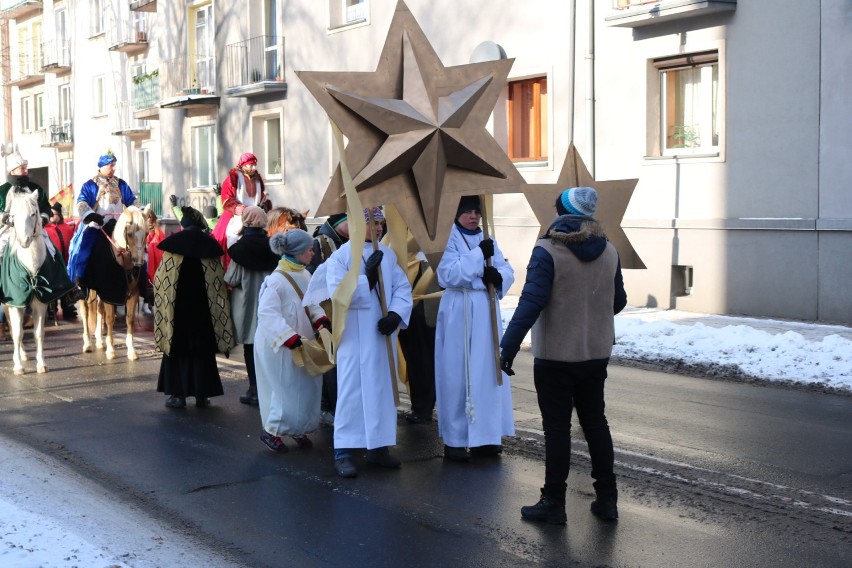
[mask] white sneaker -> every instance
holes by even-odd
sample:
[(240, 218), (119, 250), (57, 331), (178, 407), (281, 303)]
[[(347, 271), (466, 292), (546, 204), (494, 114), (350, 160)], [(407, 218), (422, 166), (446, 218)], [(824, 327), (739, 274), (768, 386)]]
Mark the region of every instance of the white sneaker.
[(320, 417), (320, 422), (327, 425), (332, 426), (334, 425), (334, 414), (328, 411), (322, 411)]

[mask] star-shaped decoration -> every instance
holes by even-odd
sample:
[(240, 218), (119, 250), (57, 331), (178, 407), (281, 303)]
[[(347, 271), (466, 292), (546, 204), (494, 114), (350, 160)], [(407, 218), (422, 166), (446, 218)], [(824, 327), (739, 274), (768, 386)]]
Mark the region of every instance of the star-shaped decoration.
[[(524, 181), (504, 151), (485, 128), (514, 61), (504, 60), (445, 67), (403, 1), (399, 1), (375, 72), (297, 72), (298, 76), (349, 140), (344, 155), (363, 206), (394, 204), (408, 225), (418, 243), (430, 259), (445, 248), (460, 195), (518, 192)], [(341, 173), (338, 167), (317, 212), (319, 216), (346, 210)]]
[(622, 220), (638, 179), (603, 181), (596, 181), (589, 172), (573, 143), (569, 147), (559, 178), (555, 184), (527, 184), (522, 190), (542, 227), (540, 234), (544, 232), (556, 216), (555, 205), (556, 198), (564, 189), (581, 186), (593, 187), (598, 193), (596, 217), (602, 224), (608, 238), (618, 251), (623, 268), (642, 269), (647, 268), (634, 249), (621, 226)]

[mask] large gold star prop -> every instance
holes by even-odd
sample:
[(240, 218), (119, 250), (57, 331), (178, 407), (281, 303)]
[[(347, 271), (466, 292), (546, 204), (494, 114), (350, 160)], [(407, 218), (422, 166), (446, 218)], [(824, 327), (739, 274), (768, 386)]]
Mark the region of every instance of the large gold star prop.
[(603, 226), (608, 238), (618, 251), (623, 268), (642, 269), (646, 267), (634, 249), (621, 226), (622, 220), (638, 179), (603, 181), (596, 181), (589, 172), (573, 143), (569, 147), (567, 155), (556, 184), (527, 184), (522, 190), (542, 227), (541, 235), (556, 216), (555, 206), (556, 198), (564, 189), (581, 186), (593, 187), (598, 193), (596, 216)]
[[(460, 195), (517, 192), (524, 181), (505, 152), (486, 129), (487, 121), (506, 82), (512, 59), (448, 67), (444, 66), (404, 2), (399, 1), (375, 72), (297, 72), (299, 77), (348, 139), (345, 157), (363, 206), (394, 204), (422, 249), (431, 259), (445, 248)], [(338, 166), (318, 209), (318, 216), (346, 210), (341, 172)]]

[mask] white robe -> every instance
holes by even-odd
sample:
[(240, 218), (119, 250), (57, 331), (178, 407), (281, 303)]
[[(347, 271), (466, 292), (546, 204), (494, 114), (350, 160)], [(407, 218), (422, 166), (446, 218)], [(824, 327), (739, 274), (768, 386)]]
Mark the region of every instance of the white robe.
[[(264, 280), (259, 293), (257, 327), (254, 338), (254, 348), (259, 404), (263, 428), (275, 436), (292, 436), (301, 435), (316, 429), (319, 421), (321, 389), (321, 376), (313, 377), (302, 368), (296, 366), (289, 348), (282, 344), (295, 334), (310, 338), (314, 338), (314, 329), (306, 314), (299, 297), (288, 280), (279, 272), (273, 272)], [(307, 288), (311, 274), (306, 270), (289, 273), (303, 291)], [(325, 315), (320, 307), (312, 305), (309, 309), (313, 322)]]
[[(334, 423), (334, 448), (339, 449), (362, 448), (373, 449), (396, 444), (397, 412), (394, 401), (385, 338), (378, 330), (377, 323), (382, 318), (381, 307), (377, 293), (370, 290), (363, 263), (372, 253), (372, 245), (365, 243), (359, 278), (347, 314), (345, 327), (336, 353), (338, 392)], [(412, 308), (411, 288), (406, 275), (397, 263), (396, 256), (390, 248), (379, 245), (384, 254), (381, 267), (388, 310), (396, 313), (403, 319), (398, 329), (406, 329)], [(328, 290), (333, 295), (351, 266), (351, 243), (346, 243), (328, 258), (326, 274)], [(396, 353), (397, 331), (391, 335), (394, 357)]]
[[(483, 239), (483, 234), (465, 235), (454, 225), (437, 271), (438, 282), (445, 290), (440, 302), (436, 331), (435, 370), (439, 433), (446, 445), (454, 447), (472, 447), (501, 444), (501, 436), (514, 435), (514, 421), (509, 377), (503, 372), (503, 386), (497, 386), (495, 348), (493, 343), (487, 290), (482, 280), (485, 264), (482, 252), (478, 245)], [(502, 289), (496, 289), (497, 297), (501, 298), (514, 282), (514, 272), (495, 243), (492, 263), (503, 277)], [(499, 304), (496, 305), (498, 336), (502, 336)]]

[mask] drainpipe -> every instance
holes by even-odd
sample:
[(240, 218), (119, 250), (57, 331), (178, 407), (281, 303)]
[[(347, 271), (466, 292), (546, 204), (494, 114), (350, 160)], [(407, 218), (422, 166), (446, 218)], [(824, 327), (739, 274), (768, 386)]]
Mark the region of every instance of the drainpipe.
[(586, 162), (591, 175), (594, 179), (595, 173), (595, 84), (594, 61), (595, 50), (594, 48), (595, 10), (594, 8), (595, 0), (589, 0), (588, 29), (586, 60), (586, 126), (589, 143), (589, 151)]
[[(2, 45), (4, 50), (0, 64), (0, 76), (5, 84), (10, 79), (10, 54), (8, 19), (2, 19), (0, 22), (0, 45)], [(11, 86), (5, 85), (2, 88), (2, 96), (0, 96), (0, 101), (3, 107), (3, 141), (12, 141), (12, 115)]]
[(571, 67), (571, 73), (569, 79), (569, 93), (568, 100), (570, 101), (569, 124), (568, 130), (569, 134), (569, 143), (573, 143), (575, 136), (574, 128), (575, 124), (575, 107), (576, 63), (576, 42), (577, 44), (576, 31), (577, 27), (576, 22), (576, 6), (577, 0), (572, 0), (570, 7), (571, 35), (571, 41), (569, 45), (569, 60)]

